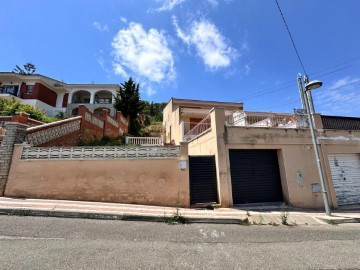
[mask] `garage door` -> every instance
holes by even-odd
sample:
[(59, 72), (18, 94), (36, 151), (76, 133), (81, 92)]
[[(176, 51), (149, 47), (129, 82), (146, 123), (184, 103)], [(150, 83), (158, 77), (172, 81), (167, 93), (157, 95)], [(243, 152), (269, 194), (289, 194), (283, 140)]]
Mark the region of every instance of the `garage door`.
[(355, 154), (337, 154), (335, 155), (329, 155), (329, 162), (336, 196), (338, 205), (360, 204), (360, 160), (359, 155)]
[(189, 163), (190, 185), (190, 204), (204, 203), (208, 203), (217, 202), (217, 192), (215, 162), (215, 156), (189, 156)]
[(236, 204), (251, 203), (274, 202), (282, 202), (283, 200), (281, 181), (279, 170), (277, 154), (277, 150), (229, 150), (230, 166), (232, 187), (233, 203)]

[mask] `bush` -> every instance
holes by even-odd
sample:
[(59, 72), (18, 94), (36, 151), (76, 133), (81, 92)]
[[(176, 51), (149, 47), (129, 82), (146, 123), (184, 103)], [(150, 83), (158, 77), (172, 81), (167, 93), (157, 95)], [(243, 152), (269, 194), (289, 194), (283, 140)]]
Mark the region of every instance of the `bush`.
[(26, 104), (21, 104), (18, 100), (12, 99), (10, 99), (0, 98), (0, 115), (8, 116), (12, 116), (16, 114), (16, 112), (23, 112), (28, 113), (30, 118), (40, 121), (48, 123), (53, 122), (59, 120), (58, 118), (54, 117), (50, 117), (46, 116), (44, 111), (40, 109), (30, 105)]
[(121, 136), (113, 138), (104, 136), (101, 140), (96, 140), (89, 142), (81, 142), (80, 141), (79, 146), (117, 146), (124, 145), (125, 143), (125, 137)]

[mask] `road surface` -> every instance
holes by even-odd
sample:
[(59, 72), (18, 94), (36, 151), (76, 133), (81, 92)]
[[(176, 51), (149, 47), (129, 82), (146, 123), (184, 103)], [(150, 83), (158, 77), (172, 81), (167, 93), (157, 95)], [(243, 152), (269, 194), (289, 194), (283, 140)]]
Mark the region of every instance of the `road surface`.
[(0, 269), (183, 269), (344, 269), (360, 269), (360, 224), (304, 226), (268, 226), (253, 225), (249, 226), (208, 224), (170, 225), (158, 223), (57, 218), (0, 216)]

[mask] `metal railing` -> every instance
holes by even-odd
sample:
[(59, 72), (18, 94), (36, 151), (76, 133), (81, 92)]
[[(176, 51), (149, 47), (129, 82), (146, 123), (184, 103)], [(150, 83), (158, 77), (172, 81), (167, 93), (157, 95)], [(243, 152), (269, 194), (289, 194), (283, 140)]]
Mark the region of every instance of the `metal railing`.
[(211, 115), (209, 114), (202, 120), (193, 127), (189, 132), (185, 133), (184, 137), (184, 141), (189, 141), (196, 137), (207, 130), (210, 129), (211, 125)]
[(112, 98), (98, 98), (100, 99), (95, 99), (94, 102), (96, 104), (112, 104)]
[(294, 114), (286, 114), (268, 113), (248, 112), (243, 111), (239, 112), (234, 112), (228, 119), (227, 124), (231, 126), (257, 127), (285, 128), (306, 128), (308, 127), (306, 119), (307, 119), (306, 115)]
[(161, 137), (126, 137), (126, 144), (138, 145), (143, 146), (161, 146), (163, 145), (163, 141)]
[(26, 160), (63, 159), (69, 159), (73, 160), (82, 159), (130, 159), (137, 158), (135, 159), (158, 158), (178, 158), (180, 155), (180, 149), (178, 146), (164, 147), (155, 147), (24, 147), (22, 154), (21, 159)]
[(349, 117), (329, 116), (322, 115), (321, 117), (324, 129), (328, 129), (347, 130), (360, 130), (360, 118)]

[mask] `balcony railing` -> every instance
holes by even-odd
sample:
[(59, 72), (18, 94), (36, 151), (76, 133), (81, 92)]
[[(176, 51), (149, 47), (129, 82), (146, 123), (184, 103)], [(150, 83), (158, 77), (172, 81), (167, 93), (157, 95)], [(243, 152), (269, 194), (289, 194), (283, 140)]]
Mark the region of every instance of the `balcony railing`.
[(134, 145), (147, 146), (161, 146), (163, 145), (163, 141), (161, 137), (126, 137), (126, 144)]
[(329, 116), (323, 116), (325, 115), (321, 116), (321, 117), (323, 124), (323, 128), (326, 129), (349, 130), (360, 130), (360, 118), (349, 117)]
[(234, 112), (228, 119), (228, 125), (232, 126), (255, 127), (281, 128), (308, 128), (307, 116), (303, 114), (286, 114), (268, 113), (250, 112), (240, 111), (238, 112)]
[(95, 99), (94, 102), (96, 104), (112, 104), (112, 99), (110, 98), (98, 98), (100, 99)]
[(207, 116), (193, 127), (189, 132), (185, 133), (184, 137), (184, 141), (189, 141), (196, 137), (207, 130), (210, 129), (211, 125), (211, 118), (210, 114)]
[(88, 98), (85, 98), (81, 99), (74, 99), (72, 100), (72, 104), (88, 104), (90, 103), (90, 99)]

